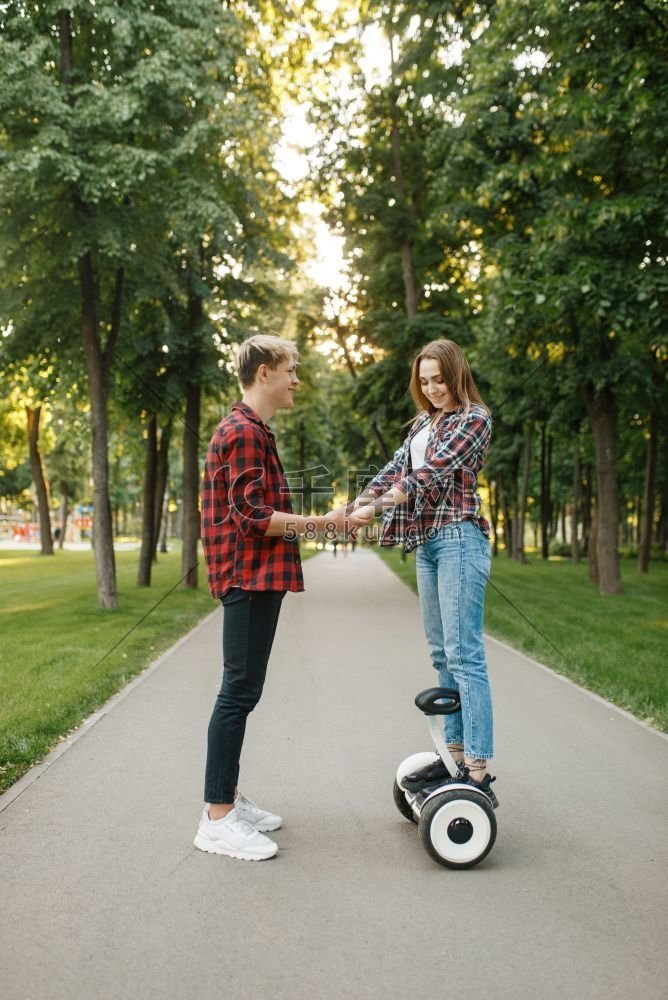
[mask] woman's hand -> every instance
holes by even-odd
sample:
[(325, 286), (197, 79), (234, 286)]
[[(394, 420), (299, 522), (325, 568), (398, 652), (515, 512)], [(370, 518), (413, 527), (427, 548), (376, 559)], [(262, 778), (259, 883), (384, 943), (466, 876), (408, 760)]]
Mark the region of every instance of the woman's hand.
[(372, 523), (373, 519), (384, 511), (402, 504), (406, 502), (408, 498), (398, 487), (392, 487), (392, 489), (382, 496), (374, 498), (371, 503), (366, 502), (366, 498), (359, 498), (354, 502), (356, 506), (349, 514), (349, 523), (354, 527), (367, 527)]
[(349, 524), (353, 527), (365, 527), (371, 524), (376, 515), (374, 505), (367, 505), (356, 508), (349, 516)]

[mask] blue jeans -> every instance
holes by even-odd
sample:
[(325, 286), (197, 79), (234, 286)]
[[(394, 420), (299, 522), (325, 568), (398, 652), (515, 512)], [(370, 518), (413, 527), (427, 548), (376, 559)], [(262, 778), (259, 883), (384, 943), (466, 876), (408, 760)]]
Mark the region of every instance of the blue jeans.
[(461, 713), (444, 716), (445, 738), (448, 744), (463, 744), (465, 756), (477, 759), (493, 758), (493, 722), (491, 694), (483, 641), (484, 596), (491, 560), (489, 541), (472, 520), (444, 526), (436, 532), (435, 537), (418, 546), (416, 558), (417, 580), (425, 632), (434, 668), (438, 671), (438, 686), (458, 689), (461, 701)]

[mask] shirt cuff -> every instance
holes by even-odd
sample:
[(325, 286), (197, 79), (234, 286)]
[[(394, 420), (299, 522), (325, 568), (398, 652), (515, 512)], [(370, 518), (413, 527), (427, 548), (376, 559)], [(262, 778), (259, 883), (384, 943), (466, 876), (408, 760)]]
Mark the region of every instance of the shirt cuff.
[(254, 509), (254, 516), (246, 516), (240, 513), (236, 515), (235, 520), (242, 535), (261, 538), (265, 536), (274, 512), (271, 507)]

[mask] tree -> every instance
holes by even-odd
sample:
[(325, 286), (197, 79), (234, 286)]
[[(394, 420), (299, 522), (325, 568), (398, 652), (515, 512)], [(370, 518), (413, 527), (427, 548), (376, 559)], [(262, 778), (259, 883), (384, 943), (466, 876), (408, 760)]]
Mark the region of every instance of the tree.
[(90, 457), (90, 432), (88, 422), (83, 411), (83, 402), (73, 393), (67, 391), (65, 399), (52, 399), (51, 404), (51, 423), (55, 438), (55, 445), (45, 458), (54, 497), (59, 496), (60, 506), (58, 548), (64, 547), (69, 516), (75, 501), (83, 499), (86, 493), (85, 483), (89, 475)]
[[(640, 15), (630, 4), (574, 3), (564, 18), (561, 3), (541, 2), (490, 5), (489, 23), (466, 57), (471, 87), (461, 98), (460, 142), (446, 162), (449, 180), (458, 172), (466, 204), (479, 206), (485, 259), (495, 266), (490, 278), (499, 290), (489, 301), (495, 322), (513, 324), (521, 344), (530, 334), (541, 349), (558, 346), (564, 364), (575, 379), (589, 417), (596, 449), (598, 521), (597, 544), (598, 571), (601, 593), (621, 592), (616, 536), (619, 520), (617, 453), (619, 388), (631, 369), (638, 378), (648, 377), (642, 360), (659, 333), (658, 315), (666, 292), (665, 256), (654, 240), (665, 228), (665, 197), (656, 188), (665, 158), (666, 111), (665, 33), (649, 7)], [(466, 170), (475, 181), (467, 184), (461, 171)]]
[(444, 211), (435, 170), (442, 155), (436, 140), (444, 128), (440, 92), (452, 84), (453, 68), (443, 63), (442, 51), (448, 27), (436, 4), (428, 4), (417, 14), (412, 4), (364, 4), (363, 15), (377, 27), (387, 52), (388, 77), (381, 81), (364, 79), (360, 49), (346, 40), (352, 84), (338, 90), (335, 76), (313, 107), (313, 117), (323, 136), (314, 165), (317, 175), (316, 186), (327, 207), (327, 218), (334, 231), (345, 236), (351, 287), (346, 294), (346, 312), (358, 313), (354, 327), (346, 336), (356, 336), (365, 362), (356, 367), (355, 401), (372, 416), (390, 452), (399, 438), (401, 426), (414, 411), (407, 389), (410, 358), (429, 340), (441, 336), (454, 336), (467, 348), (473, 343), (467, 315), (475, 308), (475, 291), (462, 248), (469, 238)]
[(16, 364), (7, 358), (3, 381), (9, 391), (9, 398), (12, 406), (20, 408), (23, 412), (25, 424), (25, 442), (36, 499), (37, 512), (40, 526), (40, 547), (42, 555), (53, 555), (53, 540), (51, 528), (51, 496), (40, 445), (40, 426), (49, 411), (46, 402), (53, 391), (53, 370), (36, 359), (31, 359), (27, 365)]
[(42, 410), (42, 405), (32, 406), (26, 405), (26, 412), (29, 452), (33, 481), (37, 495), (37, 504), (40, 523), (40, 534), (41, 554), (46, 555), (53, 555), (53, 540), (51, 531), (50, 512), (50, 495), (47, 481), (45, 476), (38, 442), (40, 421)]
[[(236, 191), (236, 210), (229, 206), (228, 194), (248, 166), (237, 170), (239, 153), (251, 148), (269, 119), (261, 98), (268, 76), (255, 38), (249, 47), (249, 34), (257, 29), (254, 7), (240, 3), (221, 8), (201, 0), (185, 5), (169, 0), (148, 5), (100, 0), (94, 7), (79, 4), (65, 11), (59, 4), (8, 3), (3, 8), (0, 41), (0, 105), (5, 125), (1, 140), (0, 174), (12, 251), (9, 284), (16, 296), (29, 299), (59, 287), (70, 304), (77, 297), (91, 409), (95, 521), (94, 526), (98, 593), (101, 606), (113, 609), (117, 604), (108, 467), (108, 404), (118, 354), (127, 346), (122, 332), (131, 302), (176, 294), (173, 264), (176, 253), (191, 272), (190, 322), (183, 334), (191, 333), (206, 299), (196, 284), (210, 279), (215, 263), (243, 243), (245, 255), (261, 252), (262, 239), (253, 243), (253, 197), (243, 186)], [(198, 385), (189, 386), (189, 427), (196, 423)], [(212, 239), (216, 247), (203, 271), (198, 264), (200, 252)], [(267, 182), (255, 165), (253, 189), (255, 193)], [(188, 525), (194, 525), (197, 502), (190, 496)], [(271, 131), (256, 155), (267, 160)], [(189, 496), (197, 464), (188, 458)], [(48, 234), (49, 255), (38, 252), (43, 234)], [(246, 228), (239, 206), (248, 206), (251, 224)]]

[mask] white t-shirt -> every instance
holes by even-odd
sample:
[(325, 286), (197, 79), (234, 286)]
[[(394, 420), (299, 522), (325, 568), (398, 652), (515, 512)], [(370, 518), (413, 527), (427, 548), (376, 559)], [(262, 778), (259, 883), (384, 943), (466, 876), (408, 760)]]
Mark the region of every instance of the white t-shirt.
[(418, 432), (412, 440), (410, 445), (412, 469), (415, 470), (421, 467), (425, 464), (425, 456), (427, 443), (431, 427), (431, 422), (427, 422), (425, 426)]

